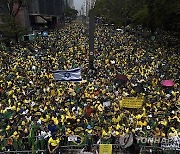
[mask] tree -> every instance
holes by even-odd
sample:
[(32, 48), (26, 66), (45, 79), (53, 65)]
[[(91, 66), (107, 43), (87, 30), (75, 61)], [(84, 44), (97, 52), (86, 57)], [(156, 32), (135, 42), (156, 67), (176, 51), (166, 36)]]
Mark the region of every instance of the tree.
[(180, 31), (180, 1), (174, 0), (100, 0), (96, 3), (95, 10), (95, 15), (103, 17), (107, 19), (111, 22), (113, 21), (115, 24), (119, 26), (126, 25), (127, 21), (127, 19), (133, 19), (131, 20), (131, 24), (138, 25), (142, 24), (141, 25), (150, 29), (151, 29), (152, 32), (157, 28), (168, 30)]
[(65, 18), (69, 18), (74, 20), (75, 19), (76, 19), (78, 12), (78, 11), (69, 7), (67, 7), (64, 12), (65, 16)]
[(145, 6), (144, 6), (136, 12), (133, 16), (133, 24), (138, 25), (138, 24), (142, 25), (146, 25), (147, 27), (148, 21), (148, 8), (146, 4)]
[(0, 8), (2, 12), (9, 15), (13, 17), (17, 17), (16, 16), (22, 8), (23, 9), (26, 5), (26, 0), (0, 0)]
[(8, 15), (4, 15), (1, 17), (3, 22), (0, 26), (0, 29), (3, 34), (7, 37), (12, 38), (14, 38), (16, 41), (17, 42), (19, 37), (23, 35), (27, 32), (27, 29), (18, 24), (12, 16)]
[(18, 41), (18, 38), (26, 32), (26, 28), (22, 27), (21, 25), (16, 22), (16, 18), (19, 12), (23, 10), (23, 9), (26, 5), (26, 0), (0, 0), (0, 8), (2, 24), (0, 25), (0, 29), (2, 33), (6, 36), (11, 38), (15, 38), (16, 41)]

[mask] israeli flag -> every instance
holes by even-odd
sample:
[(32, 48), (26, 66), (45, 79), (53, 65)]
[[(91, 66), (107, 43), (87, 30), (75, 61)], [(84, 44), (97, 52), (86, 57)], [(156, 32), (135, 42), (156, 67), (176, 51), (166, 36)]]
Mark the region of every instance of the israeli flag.
[(74, 68), (76, 69), (65, 70), (61, 70), (53, 71), (53, 74), (56, 81), (65, 82), (77, 82), (82, 81), (81, 72), (81, 68)]

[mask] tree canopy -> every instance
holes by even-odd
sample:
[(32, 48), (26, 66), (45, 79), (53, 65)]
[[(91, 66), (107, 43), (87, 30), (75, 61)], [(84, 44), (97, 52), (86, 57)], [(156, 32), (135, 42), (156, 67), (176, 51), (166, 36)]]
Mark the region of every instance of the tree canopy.
[(172, 30), (179, 31), (180, 29), (180, 1), (174, 0), (122, 0), (99, 0), (97, 2), (94, 10), (97, 16), (100, 16), (105, 18), (109, 20), (108, 21), (118, 25), (125, 25), (129, 24), (138, 25), (142, 25), (145, 27), (152, 28), (150, 29), (157, 28), (162, 28), (168, 30)]
[(65, 9), (64, 13), (66, 18), (76, 19), (78, 12), (78, 11), (69, 7), (65, 8)]
[(24, 7), (25, 7), (26, 3), (26, 0), (0, 0), (0, 10), (1, 10), (0, 12), (7, 14), (13, 17), (17, 17), (16, 16), (20, 10)]
[(26, 6), (26, 0), (0, 0), (0, 11), (1, 15), (0, 17), (2, 21), (2, 23), (0, 25), (0, 29), (1, 31), (6, 37), (15, 38), (17, 42), (18, 37), (19, 37), (25, 33), (26, 31), (26, 29), (16, 22), (16, 17), (21, 10)]

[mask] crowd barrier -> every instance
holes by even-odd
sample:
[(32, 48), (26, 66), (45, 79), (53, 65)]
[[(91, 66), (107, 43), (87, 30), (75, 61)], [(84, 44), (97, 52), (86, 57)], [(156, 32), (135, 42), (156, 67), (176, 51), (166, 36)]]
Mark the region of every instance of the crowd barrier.
[[(145, 146), (141, 147), (139, 154), (148, 154), (146, 153), (151, 154), (179, 154), (180, 152), (180, 151), (176, 150), (165, 149), (165, 150), (159, 147), (148, 146)], [(84, 146), (80, 148), (79, 146), (63, 146), (60, 148), (64, 149), (63, 153), (66, 154), (72, 153), (75, 154), (75, 153), (80, 154), (80, 151), (82, 151), (82, 154), (84, 150), (85, 152), (86, 146), (85, 144)], [(33, 152), (32, 150), (27, 150), (23, 151), (8, 151), (0, 152), (0, 154), (33, 154), (31, 153), (40, 154), (47, 154), (47, 150), (37, 150)], [(125, 154), (130, 154), (132, 153), (124, 149), (119, 149), (113, 148), (118, 146), (120, 146), (115, 144), (114, 143), (112, 150), (112, 154), (120, 154), (118, 153)], [(91, 153), (95, 154), (99, 154), (99, 145), (93, 145), (93, 147)]]
[[(35, 137), (35, 141), (30, 143), (28, 138), (26, 137), (27, 138), (18, 139), (15, 144), (15, 142), (8, 145), (8, 138), (4, 138), (4, 139), (3, 143), (2, 141), (0, 142), (1, 146), (5, 147), (5, 149), (0, 149), (0, 154), (7, 154), (12, 153), (27, 154), (31, 153), (32, 154), (46, 154), (47, 152), (47, 140), (42, 139), (38, 137)], [(86, 150), (89, 148), (90, 151), (94, 154), (98, 154), (99, 152), (99, 148), (100, 144), (96, 144), (92, 142), (90, 145), (88, 141), (81, 143), (83, 144), (74, 144), (70, 143), (66, 138), (66, 142), (62, 141), (60, 145), (60, 150), (65, 154), (71, 153), (75, 153), (77, 151), (82, 151), (82, 149)], [(151, 153), (160, 154), (176, 154), (180, 153), (180, 149), (165, 148), (157, 146), (147, 146), (135, 144), (133, 148), (135, 148), (141, 154)], [(126, 148), (119, 143), (117, 141), (115, 144), (107, 143), (109, 142), (103, 144), (111, 144), (112, 146), (112, 154), (117, 154), (119, 153), (124, 154), (128, 154), (132, 153), (132, 148)]]
[[(180, 152), (180, 151), (176, 150), (167, 149), (163, 149), (160, 147), (146, 146), (142, 146), (144, 147), (141, 147), (139, 154), (148, 154), (179, 154)], [(63, 150), (63, 153), (66, 154), (72, 153), (75, 154), (80, 154), (80, 151), (86, 151), (86, 146), (88, 145), (78, 146), (74, 146), (70, 145), (72, 146), (61, 146), (61, 150)], [(0, 154), (34, 154), (47, 154), (47, 149), (43, 150), (34, 150), (36, 151), (31, 150), (17, 151), (19, 150), (13, 151), (8, 151), (0, 152)], [(120, 149), (114, 148), (120, 145), (114, 144), (112, 149), (112, 154), (120, 154), (118, 153), (125, 154), (134, 154), (128, 151), (129, 150), (118, 148)], [(99, 154), (99, 145), (94, 145), (93, 144), (91, 153), (95, 154)]]
[(165, 149), (160, 147), (152, 146), (142, 146), (140, 150), (140, 154), (145, 154), (149, 153), (156, 154), (179, 154), (180, 152), (180, 150), (177, 149), (177, 150), (169, 148), (170, 149)]

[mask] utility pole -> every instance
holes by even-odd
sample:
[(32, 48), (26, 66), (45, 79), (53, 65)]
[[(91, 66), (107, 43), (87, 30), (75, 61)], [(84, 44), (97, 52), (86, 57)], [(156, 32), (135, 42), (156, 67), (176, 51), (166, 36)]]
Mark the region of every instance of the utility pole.
[(94, 38), (95, 24), (95, 16), (93, 11), (91, 11), (93, 10), (89, 11), (89, 67), (90, 69), (94, 69), (94, 63), (93, 65), (94, 59)]
[[(94, 40), (95, 26), (95, 15), (93, 10), (93, 6), (89, 12), (89, 67), (90, 69), (94, 69)], [(96, 0), (97, 3), (98, 0)]]
[(88, 16), (88, 0), (86, 0), (86, 19)]

